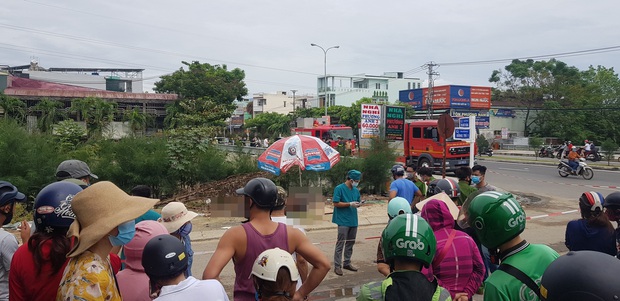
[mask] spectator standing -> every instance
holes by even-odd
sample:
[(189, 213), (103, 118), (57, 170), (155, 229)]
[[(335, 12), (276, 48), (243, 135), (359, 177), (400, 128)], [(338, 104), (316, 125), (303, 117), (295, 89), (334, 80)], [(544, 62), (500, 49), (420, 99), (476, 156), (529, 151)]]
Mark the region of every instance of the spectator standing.
[(125, 264), (125, 268), (116, 275), (120, 293), (124, 300), (141, 301), (150, 301), (149, 278), (142, 265), (142, 256), (145, 245), (153, 238), (160, 235), (168, 234), (167, 229), (161, 224), (155, 221), (147, 220), (136, 224), (136, 232), (134, 237), (129, 243), (124, 246), (124, 252), (126, 257)]
[(620, 192), (613, 192), (606, 197), (603, 205), (606, 212), (605, 212), (609, 219), (617, 223), (617, 227), (614, 232), (616, 243), (617, 253), (616, 257), (620, 259)]
[[(334, 271), (338, 276), (343, 276), (342, 268), (355, 272), (358, 270), (351, 264), (351, 260), (353, 249), (355, 243), (358, 225), (358, 219), (357, 208), (361, 206), (361, 197), (358, 188), (357, 188), (361, 179), (361, 172), (354, 170), (350, 170), (347, 174), (345, 182), (335, 187), (333, 195), (333, 203), (334, 209), (332, 217), (332, 222), (338, 225), (337, 241), (335, 246), (334, 259)], [(344, 256), (344, 266), (343, 263), (343, 254)]]
[(433, 175), (433, 172), (431, 168), (427, 167), (419, 167), (417, 171), (417, 174), (421, 177), (422, 181), (424, 181), (427, 186), (433, 181), (436, 180)]
[(418, 187), (411, 181), (405, 178), (405, 169), (402, 165), (398, 164), (392, 167), (391, 170), (393, 181), (390, 185), (390, 191), (389, 195), (390, 199), (397, 197), (401, 197), (405, 199), (409, 202), (412, 207), (421, 200), (422, 194)]
[(75, 217), (71, 208), (71, 202), (74, 196), (83, 189), (76, 184), (64, 181), (60, 181), (47, 185), (36, 196), (34, 206), (34, 221), (36, 225), (36, 229), (33, 235), (19, 247), (13, 256), (9, 273), (9, 299), (13, 301), (51, 301), (56, 299), (56, 295), (67, 261), (66, 255), (71, 247), (71, 243), (66, 234)]
[[(437, 241), (437, 252), (431, 263), (425, 273), (430, 281), (436, 276), (441, 286), (449, 290), (453, 300), (471, 300), (473, 296), (482, 284), (485, 272), (485, 267), (478, 249), (473, 239), (467, 234), (461, 231), (454, 229), (454, 219), (445, 203), (438, 200), (431, 200), (421, 209), (421, 217), (428, 222), (433, 231)], [(462, 295), (468, 298), (461, 298)]]
[(349, 138), (346, 142), (345, 145), (345, 155), (348, 156), (352, 155), (352, 139)]
[[(559, 257), (558, 253), (546, 245), (532, 244), (523, 239), (520, 235), (525, 228), (526, 218), (525, 213), (515, 198), (509, 193), (504, 194), (494, 191), (479, 193), (471, 202), (467, 210), (467, 223), (472, 227), (484, 246), (488, 248), (491, 253), (499, 258), (500, 267), (487, 278), (484, 289), (484, 301), (499, 301), (522, 300), (522, 296), (534, 296), (538, 295), (538, 286), (534, 283), (540, 283), (540, 278), (549, 264)], [(516, 278), (523, 274), (533, 282), (524, 283)], [(530, 300), (537, 300), (535, 296)]]
[(76, 242), (72, 249), (67, 255), (70, 259), (66, 267), (58, 289), (57, 300), (77, 299), (82, 300), (95, 300), (104, 299), (110, 301), (116, 301), (121, 300), (111, 265), (107, 257), (114, 246), (121, 246), (131, 241), (135, 232), (134, 220), (151, 208), (159, 200), (130, 196), (111, 182), (103, 181), (94, 184), (76, 195), (71, 203), (72, 208), (76, 218), (70, 227), (67, 235), (77, 237)]
[(177, 239), (169, 235), (165, 234), (151, 238), (144, 247), (142, 258), (142, 265), (149, 278), (151, 297), (158, 301), (199, 300), (229, 301), (228, 297), (223, 287), (219, 281), (211, 279), (209, 280), (198, 280), (192, 276), (186, 277), (185, 273), (188, 263), (188, 257), (185, 251), (185, 246)]
[[(18, 248), (18, 243), (16, 238), (12, 234), (7, 232), (0, 227), (0, 300), (4, 301), (9, 300), (9, 275), (13, 256)], [(14, 206), (16, 202), (22, 202), (26, 200), (26, 198), (24, 194), (18, 191), (16, 187), (10, 183), (5, 181), (0, 181), (0, 224), (5, 225), (9, 224), (13, 218)]]
[(191, 270), (193, 262), (193, 256), (194, 252), (191, 245), (191, 240), (189, 234), (191, 233), (193, 226), (191, 222), (198, 214), (192, 211), (188, 211), (185, 205), (179, 202), (171, 202), (162, 208), (162, 217), (158, 220), (168, 231), (172, 235), (180, 240), (185, 247), (185, 253), (188, 257), (188, 265), (185, 273), (185, 277), (192, 276)]
[(92, 173), (88, 165), (84, 162), (79, 160), (72, 159), (70, 160), (66, 160), (60, 163), (57, 168), (56, 173), (56, 177), (58, 181), (66, 180), (74, 183), (79, 185), (83, 188), (87, 187), (91, 185), (91, 179), (98, 179), (98, 176)]
[(314, 246), (302, 232), (289, 226), (272, 221), (270, 217), (270, 212), (275, 205), (277, 196), (277, 187), (271, 180), (264, 178), (256, 178), (249, 181), (244, 187), (237, 190), (237, 194), (244, 195), (244, 200), (249, 206), (249, 221), (241, 225), (227, 230), (221, 238), (215, 251), (203, 273), (203, 279), (214, 279), (218, 277), (223, 269), (232, 258), (234, 264), (235, 274), (234, 296), (235, 300), (255, 300), (255, 289), (250, 277), (255, 258), (265, 250), (277, 247), (290, 253), (296, 252), (305, 258), (313, 267), (310, 271), (307, 279), (295, 293), (294, 299), (298, 300), (304, 298), (318, 286), (330, 268), (329, 262), (321, 250)]
[(252, 270), (253, 283), (257, 293), (256, 299), (261, 301), (264, 300), (292, 300), (296, 290), (296, 284), (301, 278), (296, 266), (296, 264), (291, 254), (278, 248), (263, 251), (255, 260)]
[(466, 166), (456, 168), (455, 174), (458, 179), (458, 183), (460, 192), (459, 200), (461, 201), (457, 205), (462, 206), (465, 202), (469, 196), (471, 194), (477, 191), (477, 189), (471, 185), (472, 169)]
[(266, 136), (266, 138), (264, 138), (263, 143), (263, 147), (265, 148), (269, 147), (269, 140)]
[(579, 199), (579, 208), (581, 215), (581, 219), (570, 221), (567, 225), (565, 235), (565, 243), (567, 248), (571, 251), (575, 251), (588, 250), (602, 252), (613, 256), (617, 255), (617, 251), (613, 225), (612, 225), (607, 216), (603, 211), (603, 204), (604, 200), (603, 195), (597, 192), (591, 191), (582, 194)]
[(486, 175), (487, 167), (482, 165), (477, 165), (473, 166), (472, 171), (471, 181), (475, 186), (475, 188), (479, 191), (483, 192), (488, 191), (495, 191), (498, 189), (497, 188), (487, 183), (485, 175)]
[(427, 187), (425, 183), (417, 177), (415, 166), (411, 165), (413, 166), (408, 166), (406, 169), (406, 178), (413, 182), (423, 195), (426, 195), (427, 191)]
[[(387, 210), (389, 221), (390, 221), (397, 216), (403, 214), (411, 214), (412, 212), (411, 206), (407, 200), (401, 197), (395, 197), (388, 202)], [(382, 236), (380, 238), (377, 249), (377, 269), (383, 276), (387, 276), (391, 273), (389, 264), (385, 261), (384, 254), (382, 244)]]

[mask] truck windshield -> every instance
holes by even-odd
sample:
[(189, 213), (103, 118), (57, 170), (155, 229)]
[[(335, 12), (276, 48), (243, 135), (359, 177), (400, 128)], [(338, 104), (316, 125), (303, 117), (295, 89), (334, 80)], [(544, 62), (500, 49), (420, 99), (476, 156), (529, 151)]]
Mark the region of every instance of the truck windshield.
[(344, 140), (353, 139), (354, 139), (353, 134), (351, 129), (340, 129), (336, 130), (330, 130), (331, 135), (333, 139), (337, 139), (338, 136), (342, 137)]

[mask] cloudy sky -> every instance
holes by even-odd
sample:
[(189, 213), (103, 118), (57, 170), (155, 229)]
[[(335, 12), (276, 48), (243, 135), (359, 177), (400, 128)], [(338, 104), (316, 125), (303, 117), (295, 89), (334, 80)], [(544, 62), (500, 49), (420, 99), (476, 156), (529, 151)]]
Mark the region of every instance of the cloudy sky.
[[(425, 72), (419, 67), (430, 61), (440, 64), (437, 84), (487, 85), (492, 70), (501, 68), (510, 62), (463, 64), (447, 64), (454, 63), (528, 57), (620, 46), (620, 0), (577, 1), (573, 0), (454, 0), (432, 1), (393, 0), (383, 1), (355, 0), (288, 0), (236, 0), (214, 1), (182, 0), (169, 1), (151, 0), (108, 1), (94, 0), (2, 0), (0, 10), (0, 65), (25, 65), (34, 57), (42, 67), (85, 67), (144, 68), (145, 88), (150, 90), (159, 75), (169, 73), (181, 67), (181, 61), (196, 60), (245, 70), (247, 85), (250, 93), (298, 90), (297, 95), (316, 92), (316, 76), (323, 74), (323, 51), (309, 44), (315, 43), (325, 47), (341, 46), (328, 52), (327, 73), (349, 75), (365, 73), (378, 75), (390, 71), (403, 71), (410, 77), (427, 78)], [(600, 53), (558, 58), (581, 69), (593, 65), (620, 68), (620, 48)]]

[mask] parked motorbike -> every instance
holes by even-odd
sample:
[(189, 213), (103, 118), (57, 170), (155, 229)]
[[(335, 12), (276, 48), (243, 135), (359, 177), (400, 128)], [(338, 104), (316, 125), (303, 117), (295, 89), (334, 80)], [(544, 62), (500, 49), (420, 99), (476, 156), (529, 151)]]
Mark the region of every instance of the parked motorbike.
[(557, 159), (561, 159), (563, 158), (566, 151), (567, 145), (565, 144), (563, 145), (559, 145), (555, 150), (556, 155), (555, 155)]
[(557, 167), (559, 175), (562, 177), (568, 177), (569, 175), (580, 176), (587, 180), (591, 180), (594, 175), (593, 169), (587, 165), (584, 158), (580, 158), (579, 166), (574, 173), (572, 169), (568, 164), (568, 162), (564, 160), (560, 160), (560, 162)]
[(548, 157), (553, 158), (554, 156), (553, 152), (554, 152), (553, 148), (549, 145), (550, 146), (542, 146), (538, 153), (538, 157)]
[(481, 155), (485, 155), (485, 154), (490, 157), (493, 155), (493, 149), (490, 147), (488, 148), (487, 149), (482, 151)]

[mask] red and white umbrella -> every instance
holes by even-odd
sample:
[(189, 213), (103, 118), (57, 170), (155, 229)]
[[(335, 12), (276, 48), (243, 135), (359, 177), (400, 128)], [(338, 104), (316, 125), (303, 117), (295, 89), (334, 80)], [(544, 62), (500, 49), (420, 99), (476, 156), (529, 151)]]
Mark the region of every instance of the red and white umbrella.
[(321, 171), (328, 170), (340, 161), (340, 153), (317, 137), (298, 134), (293, 136), (283, 138), (275, 142), (266, 149), (258, 158), (258, 167), (263, 170), (270, 172), (276, 175), (284, 173), (294, 165), (299, 166), (301, 170), (306, 170)]

